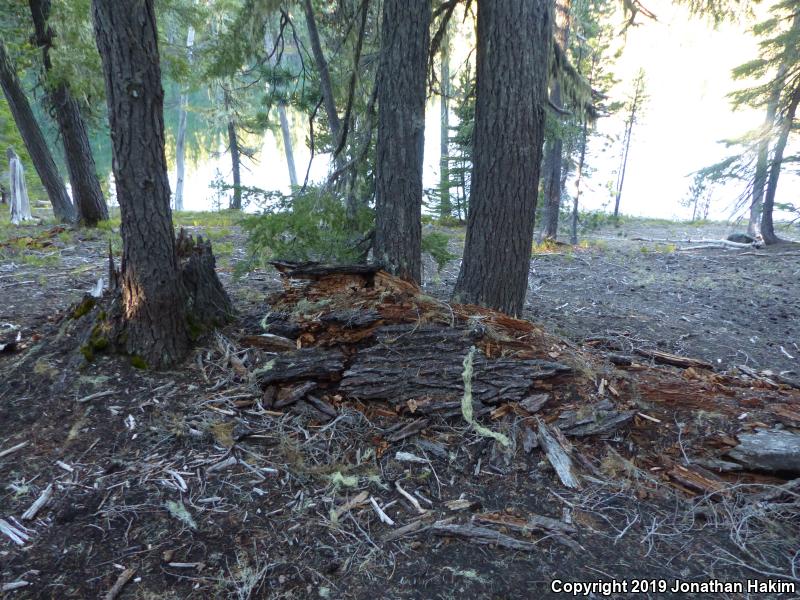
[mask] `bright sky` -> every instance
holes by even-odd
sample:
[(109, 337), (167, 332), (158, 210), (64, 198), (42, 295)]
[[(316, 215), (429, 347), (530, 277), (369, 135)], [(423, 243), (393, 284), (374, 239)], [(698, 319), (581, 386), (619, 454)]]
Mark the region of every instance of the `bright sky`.
[[(689, 16), (688, 11), (667, 1), (654, 0), (647, 5), (658, 17), (657, 23), (640, 17), (642, 24), (628, 30), (624, 51), (617, 63), (616, 76), (622, 81), (612, 95), (623, 99), (632, 88), (632, 81), (639, 68), (645, 68), (649, 99), (641, 119), (634, 129), (620, 211), (627, 214), (671, 218), (685, 218), (692, 213), (678, 204), (687, 194), (692, 172), (727, 156), (727, 150), (717, 141), (741, 134), (759, 125), (764, 116), (752, 110), (733, 112), (725, 95), (744, 83), (731, 81), (731, 69), (756, 56), (757, 43), (747, 31), (749, 23), (725, 24), (714, 31), (707, 22)], [(585, 183), (582, 198), (583, 208), (599, 209), (611, 201), (606, 185), (615, 182), (621, 147), (617, 141), (606, 150), (599, 140), (589, 148), (588, 165), (596, 171)], [(269, 133), (265, 139), (259, 163), (245, 165), (242, 184), (289, 192), (289, 179), (280, 139)], [(190, 169), (186, 182), (186, 210), (210, 209), (213, 192), (207, 187), (217, 168), (225, 178), (230, 176), (230, 158), (225, 156)], [(433, 188), (438, 181), (439, 127), (438, 98), (432, 98), (427, 106), (424, 185)], [(307, 121), (293, 114), (295, 158), (300, 180), (304, 178), (310, 154), (305, 145)], [(740, 189), (730, 186), (717, 192), (712, 203), (712, 218), (726, 218)], [(796, 201), (800, 180), (782, 174), (777, 200)], [(600, 120), (598, 129), (609, 136), (622, 137), (624, 115)], [(315, 157), (311, 170), (311, 181), (324, 180), (328, 166), (327, 156)], [(464, 59), (465, 51), (462, 45), (454, 51), (454, 67)], [(574, 186), (568, 185), (568, 193), (574, 193)]]

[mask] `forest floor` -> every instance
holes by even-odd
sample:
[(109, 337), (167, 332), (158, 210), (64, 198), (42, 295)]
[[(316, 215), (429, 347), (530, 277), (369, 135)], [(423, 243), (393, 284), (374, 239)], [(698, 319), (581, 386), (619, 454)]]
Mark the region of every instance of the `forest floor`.
[[(697, 466), (695, 483), (674, 475), (734, 438), (741, 427), (797, 427), (798, 393), (780, 416), (769, 410), (776, 389), (752, 380), (747, 388), (726, 378), (653, 367), (644, 358), (632, 369), (669, 385), (670, 394), (637, 400), (629, 430), (573, 443), (587, 473), (579, 489), (564, 488), (540, 451), (506, 453), (464, 424), (460, 414), (419, 419), (395, 407), (346, 402), (333, 393), (305, 413), (262, 406), (261, 390), (254, 382), (259, 353), (244, 342), (260, 333), (269, 295), (283, 288), (272, 268), (233, 279), (233, 265), (245, 256), (244, 239), (232, 215), (177, 215), (178, 223), (212, 238), (221, 278), (240, 313), (236, 322), (205, 341), (181, 370), (152, 373), (100, 354), (88, 365), (59, 332), (70, 316), (64, 312), (106, 274), (109, 243), (118, 254), (119, 236), (113, 225), (93, 232), (52, 229), (52, 224), (0, 230), (0, 344), (21, 336), (17, 351), (0, 353), (0, 520), (22, 536), (19, 543), (0, 532), (0, 584), (12, 598), (143, 598), (475, 598), (555, 597), (550, 581), (628, 580), (628, 591), (612, 597), (664, 597), (658, 586), (635, 593), (632, 580), (731, 581), (798, 581), (798, 488), (782, 486), (787, 478), (764, 475), (713, 475)], [(707, 360), (720, 372), (734, 372), (738, 364), (795, 378), (800, 372), (800, 261), (795, 246), (752, 251), (720, 249), (681, 251), (683, 245), (632, 240), (722, 238), (731, 228), (628, 220), (592, 233), (580, 247), (535, 248), (525, 317), (543, 326), (546, 356), (585, 360), (617, 386), (610, 397), (603, 382), (592, 394), (622, 406), (627, 378), (593, 353), (598, 344), (618, 352), (654, 349)], [(553, 424), (579, 405), (589, 378), (545, 386), (559, 401), (543, 418)], [(423, 292), (445, 300), (457, 273), (457, 260), (438, 273), (428, 260)], [(492, 410), (491, 427), (516, 427), (512, 405)], [(797, 596), (773, 591), (707, 594), (715, 598), (780, 598)], [(463, 524), (469, 515), (501, 527), (491, 535)], [(50, 499), (33, 519), (20, 517), (50, 487)], [(462, 230), (449, 230), (454, 252), (464, 243)], [(404, 437), (396, 434), (414, 423), (426, 426)], [(706, 403), (695, 391), (701, 387), (715, 397)]]

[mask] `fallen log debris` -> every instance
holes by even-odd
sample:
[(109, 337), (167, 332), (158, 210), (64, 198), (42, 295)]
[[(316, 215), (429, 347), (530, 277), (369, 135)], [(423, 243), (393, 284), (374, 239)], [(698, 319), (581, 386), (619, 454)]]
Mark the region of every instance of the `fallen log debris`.
[[(324, 423), (339, 418), (342, 403), (391, 419), (378, 435), (382, 444), (400, 444), (413, 439), (439, 458), (448, 456), (447, 446), (422, 438), (439, 419), (455, 419), (464, 428), (462, 397), (465, 389), (465, 357), (472, 355), (470, 366), (472, 419), (495, 419), (502, 427), (488, 427), (508, 443), (510, 431), (517, 438), (508, 450), (518, 447), (528, 454), (540, 448), (563, 486), (578, 489), (582, 473), (597, 478), (599, 458), (591, 440), (601, 438), (632, 439), (673, 437), (665, 453), (632, 455), (626, 468), (645, 473), (635, 463), (658, 475), (657, 479), (687, 493), (707, 493), (727, 484), (713, 473), (736, 477), (750, 470), (765, 471), (765, 457), (758, 458), (748, 446), (749, 422), (800, 425), (799, 395), (782, 391), (785, 401), (764, 403), (766, 411), (743, 411), (738, 401), (754, 393), (753, 380), (772, 393), (791, 385), (793, 380), (741, 367), (745, 379), (715, 372), (711, 362), (648, 348), (623, 347), (618, 338), (598, 337), (586, 339), (587, 354), (540, 330), (534, 324), (474, 306), (446, 304), (422, 295), (417, 287), (370, 265), (341, 266), (282, 262), (274, 263), (283, 277), (284, 290), (269, 299), (270, 311), (260, 324), (267, 333), (246, 333), (239, 343), (263, 355), (249, 376), (263, 388), (264, 409), (294, 411)], [(671, 426), (675, 411), (698, 409), (730, 415), (727, 439), (733, 442), (702, 448), (697, 426), (693, 434)], [(647, 368), (622, 351), (684, 370), (680, 372)], [(483, 458), (477, 452), (464, 473), (480, 474)], [(694, 461), (684, 467), (687, 442)], [(577, 449), (566, 437), (583, 442)], [(713, 472), (704, 470), (701, 464), (712, 465)]]

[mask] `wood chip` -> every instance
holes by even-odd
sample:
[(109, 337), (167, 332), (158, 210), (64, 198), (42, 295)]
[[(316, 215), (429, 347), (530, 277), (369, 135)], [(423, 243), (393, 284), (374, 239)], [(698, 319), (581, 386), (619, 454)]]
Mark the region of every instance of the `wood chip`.
[(41, 510), (50, 499), (53, 491), (53, 485), (51, 483), (44, 489), (38, 498), (21, 517), (24, 520), (31, 520), (35, 518), (37, 513)]

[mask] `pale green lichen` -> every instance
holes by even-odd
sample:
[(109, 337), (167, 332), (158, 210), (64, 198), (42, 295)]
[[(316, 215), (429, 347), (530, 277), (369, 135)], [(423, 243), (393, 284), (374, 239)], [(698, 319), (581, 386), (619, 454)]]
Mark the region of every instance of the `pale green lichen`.
[(511, 442), (508, 437), (498, 432), (493, 431), (479, 424), (474, 418), (472, 400), (472, 387), (473, 365), (474, 356), (476, 349), (473, 345), (470, 349), (463, 362), (464, 369), (462, 373), (464, 384), (464, 392), (461, 405), (463, 417), (475, 430), (480, 435), (494, 439), (502, 445), (507, 448), (511, 447)]

